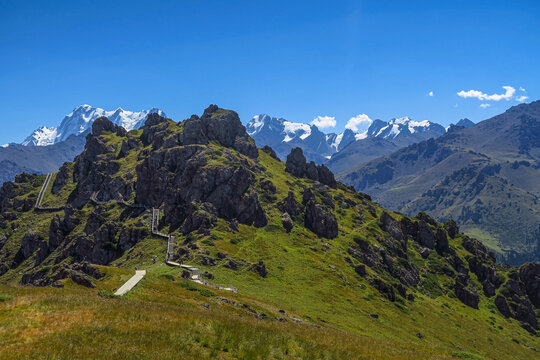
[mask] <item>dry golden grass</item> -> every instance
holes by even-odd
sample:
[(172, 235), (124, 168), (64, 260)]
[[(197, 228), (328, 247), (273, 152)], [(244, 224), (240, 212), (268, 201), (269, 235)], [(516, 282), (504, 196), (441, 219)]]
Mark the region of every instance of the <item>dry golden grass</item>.
[[(194, 359), (386, 359), (425, 359), (450, 358), (447, 354), (432, 348), (364, 336), (357, 336), (335, 329), (268, 320), (259, 320), (245, 312), (231, 310), (230, 306), (222, 305), (212, 299), (201, 299), (171, 282), (171, 286), (176, 286), (170, 294), (184, 299), (172, 303), (124, 298), (102, 298), (94, 291), (67, 284), (65, 289), (12, 287), (8, 286), (0, 287), (0, 292), (10, 294), (14, 299), (0, 303), (0, 354), (2, 359), (40, 358), (67, 359), (175, 359), (184, 357)], [(210, 305), (211, 311), (200, 306), (203, 302)]]

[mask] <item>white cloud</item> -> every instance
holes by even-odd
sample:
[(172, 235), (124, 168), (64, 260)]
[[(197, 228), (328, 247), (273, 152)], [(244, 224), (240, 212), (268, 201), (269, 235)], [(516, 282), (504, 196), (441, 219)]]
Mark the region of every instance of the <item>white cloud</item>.
[(522, 87), (520, 85), (519, 89), (520, 91), (525, 92), (527, 91)]
[(368, 115), (364, 114), (360, 114), (358, 115), (350, 118), (345, 127), (346, 128), (351, 130), (355, 132), (366, 130), (373, 121), (370, 119)]
[(516, 97), (516, 101), (520, 102), (524, 102), (525, 100), (529, 99), (529, 97), (525, 95), (521, 95), (523, 96)]
[(428, 96), (433, 97), (434, 96), (434, 92), (432, 91), (431, 90), (428, 94)]
[(503, 89), (505, 89), (505, 94), (495, 94), (489, 95), (480, 91), (476, 90), (462, 91), (458, 92), (457, 95), (464, 98), (476, 98), (480, 100), (489, 101), (499, 101), (503, 99), (508, 100), (513, 98), (516, 91), (514, 87), (508, 86), (503, 86)]
[(491, 106), (491, 104), (485, 103), (481, 104), (480, 107), (484, 109), (490, 106)]
[(319, 128), (327, 128), (334, 127), (336, 126), (336, 122), (335, 117), (325, 116), (317, 116), (311, 123), (311, 124), (316, 126)]

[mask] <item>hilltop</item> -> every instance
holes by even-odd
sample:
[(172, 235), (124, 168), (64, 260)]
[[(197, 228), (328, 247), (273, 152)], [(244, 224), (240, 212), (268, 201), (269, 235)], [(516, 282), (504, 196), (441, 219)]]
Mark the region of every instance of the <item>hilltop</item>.
[[(212, 105), (201, 114), (179, 122), (151, 113), (141, 129), (128, 131), (103, 117), (94, 121), (83, 152), (54, 175), (38, 200), (47, 176), (22, 174), (0, 187), (0, 339), (0, 351), (13, 358), (35, 356), (121, 358), (134, 351), (146, 357), (167, 358), (177, 354), (198, 358), (427, 358), (532, 358), (540, 347), (537, 335), (540, 304), (540, 264), (530, 263), (514, 268), (497, 265), (494, 255), (481, 242), (463, 234), (452, 220), (441, 224), (423, 213), (410, 217), (384, 209), (368, 196), (338, 182), (326, 166), (308, 162), (301, 149), (294, 148), (283, 163), (270, 147), (257, 148), (235, 112)], [(152, 228), (153, 211), (159, 211), (158, 233), (175, 237), (172, 259), (197, 266), (208, 286), (189, 281), (189, 274), (164, 264), (168, 245)], [(128, 294), (118, 298), (111, 293), (133, 274), (134, 267), (146, 268), (148, 275)], [(237, 295), (210, 284), (224, 284), (238, 289)]]

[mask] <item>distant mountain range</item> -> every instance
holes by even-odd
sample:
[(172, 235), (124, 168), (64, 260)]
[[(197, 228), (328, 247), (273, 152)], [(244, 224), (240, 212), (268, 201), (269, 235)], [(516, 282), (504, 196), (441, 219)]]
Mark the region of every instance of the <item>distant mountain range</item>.
[(107, 117), (116, 125), (122, 126), (127, 130), (136, 129), (143, 125), (146, 118), (149, 113), (157, 113), (162, 116), (166, 116), (162, 110), (155, 108), (138, 112), (129, 111), (119, 108), (110, 112), (100, 108), (95, 108), (89, 105), (80, 105), (74, 109), (71, 113), (65, 116), (59, 126), (55, 127), (50, 127), (43, 126), (33, 131), (22, 143), (22, 145), (29, 146), (43, 146), (55, 144), (65, 140), (71, 135), (78, 135), (90, 129), (94, 120), (101, 116)]
[(6, 146), (0, 147), (0, 184), (14, 179), (16, 175), (23, 172), (40, 174), (57, 171), (60, 166), (65, 162), (71, 161), (84, 149), (85, 141), (85, 137), (89, 130), (77, 136), (71, 135), (65, 140), (52, 145), (42, 146), (26, 146), (18, 144), (10, 144)]
[(512, 107), (504, 113), (467, 128), (451, 126), (445, 135), (405, 147), (386, 156), (374, 159), (349, 170), (345, 170), (338, 175), (339, 179), (361, 191), (369, 193), (384, 206), (411, 215), (423, 210), (440, 220), (455, 219), (462, 229), (482, 239), (506, 261), (513, 264), (531, 260), (540, 261), (540, 101)]
[[(362, 153), (354, 159), (354, 164), (359, 164), (363, 160), (369, 159), (387, 154), (399, 148), (434, 137), (442, 136), (446, 131), (443, 126), (426, 120), (422, 121), (414, 121), (407, 117), (395, 118), (387, 122), (379, 119), (373, 121), (369, 128), (364, 132), (356, 133), (349, 129), (340, 134), (332, 133), (326, 134), (320, 131), (317, 126), (303, 123), (293, 122), (280, 118), (272, 117), (265, 114), (254, 116), (246, 126), (248, 134), (253, 138), (258, 146), (270, 145), (283, 161), (293, 148), (298, 147), (302, 148), (307, 159), (320, 163), (325, 163), (332, 157), (346, 148), (351, 144), (374, 138), (387, 141), (368, 141), (356, 145)], [(329, 168), (344, 168), (339, 159), (328, 162)], [(363, 152), (367, 148), (373, 157), (365, 157)], [(356, 153), (354, 149), (349, 149), (348, 154)], [(376, 144), (375, 148), (370, 148), (371, 143)], [(467, 120), (463, 120), (461, 125), (466, 125)], [(351, 160), (349, 155), (346, 160)], [(348, 163), (349, 168), (352, 163)]]
[(58, 126), (50, 128), (43, 126), (34, 131), (20, 144), (7, 144), (0, 147), (0, 184), (6, 181), (13, 180), (16, 175), (22, 172), (36, 173), (38, 174), (57, 171), (64, 162), (71, 161), (84, 149), (86, 135), (91, 131), (91, 126), (95, 119), (101, 116), (106, 116), (115, 124), (130, 130), (142, 126), (149, 113), (157, 113), (164, 117), (166, 115), (162, 110), (155, 108), (138, 112), (129, 111), (119, 108), (113, 111), (108, 111), (87, 105), (80, 105), (64, 118)]

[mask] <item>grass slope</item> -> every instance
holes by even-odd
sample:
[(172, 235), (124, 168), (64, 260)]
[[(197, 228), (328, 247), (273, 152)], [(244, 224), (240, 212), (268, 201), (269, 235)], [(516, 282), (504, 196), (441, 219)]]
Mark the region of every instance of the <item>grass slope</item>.
[[(420, 270), (424, 289), (411, 288), (416, 300), (390, 302), (354, 271), (355, 259), (348, 259), (347, 250), (358, 237), (379, 245), (378, 237), (383, 235), (378, 219), (383, 209), (373, 202), (376, 217), (363, 209), (363, 221), (359, 224), (357, 210), (338, 207), (334, 212), (340, 223), (339, 236), (331, 240), (318, 238), (297, 219), (291, 234), (286, 233), (281, 224), (281, 214), (275, 207), (275, 200), (282, 200), (291, 189), (300, 200), (303, 187), (313, 185), (311, 180), (294, 178), (284, 170), (285, 165), (260, 150), (259, 163), (263, 168), (257, 177), (271, 180), (278, 189), (274, 199), (268, 198), (259, 190), (260, 198), (268, 218), (268, 225), (262, 228), (239, 225), (239, 232), (230, 232), (227, 222), (220, 220), (209, 236), (174, 234), (178, 243), (193, 242), (214, 257), (219, 251), (241, 261), (238, 272), (225, 268), (226, 260), (218, 261), (217, 266), (204, 266), (201, 255), (195, 254), (188, 262), (213, 274), (215, 283), (232, 285), (239, 289), (238, 295), (182, 281), (180, 270), (163, 265), (166, 245), (165, 240), (149, 236), (121, 255), (111, 264), (116, 267), (101, 267), (107, 276), (95, 282), (97, 289), (85, 289), (66, 280), (64, 289), (24, 287), (17, 285), (22, 273), (35, 266), (32, 257), (1, 277), (0, 294), (0, 354), (5, 358), (104, 358), (111, 359), (144, 358), (251, 359), (319, 358), (326, 359), (431, 359), (442, 358), (489, 359), (530, 359), (538, 356), (540, 340), (520, 327), (517, 321), (504, 318), (482, 294), (478, 311), (463, 305), (449, 289), (449, 278), (439, 271), (447, 265), (434, 250), (427, 259), (421, 258), (412, 240), (408, 244), (408, 255)], [(57, 214), (29, 212), (18, 212), (18, 219), (9, 222), (7, 231), (11, 235), (1, 252), (16, 251), (27, 229), (33, 229), (46, 236), (51, 218)], [(106, 217), (126, 225), (140, 222), (149, 229), (151, 219), (149, 211), (136, 219), (124, 219), (121, 204), (106, 204)], [(147, 276), (129, 293), (122, 297), (111, 296), (112, 292), (133, 275), (136, 265), (147, 269)], [(44, 205), (62, 204), (75, 184), (68, 182), (67, 190), (54, 195), (47, 191)], [(219, 146), (211, 143), (207, 154), (211, 159), (206, 166), (214, 166), (226, 161)], [(118, 176), (134, 171), (138, 158), (131, 154), (123, 159)], [(75, 231), (83, 232), (86, 218), (96, 205), (89, 203), (78, 214), (81, 220)], [(269, 275), (264, 279), (252, 271), (250, 265), (264, 259)], [(41, 175), (24, 196), (35, 198), (45, 177)], [(345, 198), (356, 196), (341, 185), (330, 193)], [(451, 246), (462, 256), (468, 254), (458, 238), (451, 240)], [(108, 141), (118, 149), (121, 139), (110, 133)], [(481, 285), (471, 272), (472, 285), (481, 293)], [(41, 266), (52, 266), (55, 258), (54, 252)], [(280, 309), (303, 322), (295, 324)], [(156, 265), (152, 260), (154, 255), (159, 256)], [(401, 214), (391, 214), (399, 220)]]

